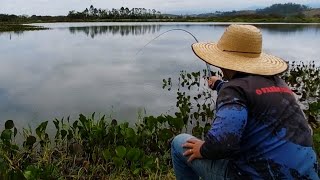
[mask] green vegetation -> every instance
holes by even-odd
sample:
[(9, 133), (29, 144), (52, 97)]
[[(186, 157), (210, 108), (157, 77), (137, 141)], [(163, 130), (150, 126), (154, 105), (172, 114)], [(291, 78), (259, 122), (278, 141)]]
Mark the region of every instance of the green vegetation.
[(105, 9), (98, 8), (100, 9), (98, 9), (91, 5), (89, 9), (87, 8), (83, 11), (81, 12), (69, 11), (67, 17), (71, 19), (123, 19), (155, 19), (168, 18), (161, 14), (161, 12), (154, 9), (136, 8), (129, 9), (128, 7), (122, 7), (119, 9), (112, 8), (111, 10)]
[(146, 178), (156, 174), (159, 177), (168, 175), (170, 170), (169, 161), (169, 149), (167, 144), (168, 138), (171, 134), (168, 130), (160, 128), (158, 122), (162, 118), (155, 118), (151, 117), (145, 118), (145, 125), (141, 124), (137, 124), (134, 128), (129, 127), (129, 123), (123, 123), (118, 125), (116, 120), (109, 121), (104, 117), (95, 118), (94, 113), (90, 118), (80, 115), (79, 119), (71, 123), (69, 119), (53, 120), (56, 130), (56, 134), (54, 139), (50, 139), (46, 131), (48, 121), (42, 123), (33, 131), (30, 129), (24, 129), (23, 132), (24, 139), (22, 148), (15, 143), (15, 138), (18, 132), (14, 125), (13, 121), (9, 120), (5, 123), (5, 130), (1, 133), (0, 160), (0, 175), (1, 179), (56, 179), (60, 178), (75, 179), (105, 179), (124, 176)]
[(290, 70), (283, 74), (282, 77), (296, 94), (299, 96), (298, 101), (306, 107), (304, 111), (310, 125), (315, 129), (319, 128), (319, 123), (318, 123), (320, 115), (320, 67), (316, 67), (314, 61), (308, 64), (300, 63), (296, 64), (294, 61), (291, 65)]
[(20, 24), (3, 23), (0, 22), (0, 32), (13, 31), (18, 32), (22, 31), (39, 30), (47, 29), (49, 28), (44, 28), (44, 27), (28, 25)]
[[(176, 92), (177, 98), (175, 115), (164, 114), (157, 117), (152, 116), (146, 117), (140, 116), (134, 126), (127, 123), (119, 123), (114, 119), (97, 116), (93, 113), (89, 118), (81, 114), (77, 120), (66, 119), (54, 120), (55, 133), (54, 137), (49, 137), (47, 130), (48, 121), (43, 122), (35, 129), (23, 129), (22, 134), (15, 126), (14, 121), (10, 120), (6, 121), (4, 129), (1, 134), (0, 139), (0, 179), (138, 179), (174, 179), (171, 162), (170, 151), (170, 142), (175, 135), (187, 131), (198, 137), (202, 137), (209, 130), (213, 115), (214, 105), (213, 92), (200, 84), (204, 82), (201, 77), (207, 74), (206, 70), (189, 73), (181, 71), (176, 86), (171, 78), (163, 79), (163, 89)], [(290, 71), (286, 72), (282, 76), (299, 96), (299, 101), (305, 104), (305, 112), (310, 124), (314, 129), (314, 138), (315, 148), (320, 154), (320, 132), (317, 119), (320, 115), (320, 68), (315, 66), (314, 62), (309, 64), (297, 63), (291, 64)], [(21, 144), (15, 142), (18, 138), (23, 140)]]

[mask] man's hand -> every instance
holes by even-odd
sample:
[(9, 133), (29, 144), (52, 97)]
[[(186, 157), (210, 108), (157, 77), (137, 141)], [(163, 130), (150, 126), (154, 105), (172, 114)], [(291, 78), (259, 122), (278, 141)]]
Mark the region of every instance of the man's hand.
[(201, 152), (200, 154), (200, 149), (202, 145), (204, 142), (204, 141), (194, 138), (187, 140), (187, 142), (186, 143), (182, 145), (182, 147), (187, 148), (189, 148), (182, 154), (185, 156), (189, 156), (188, 161), (189, 162), (193, 161), (195, 159), (201, 159), (202, 157)]
[(208, 78), (207, 83), (208, 81), (208, 86), (210, 87), (214, 87), (213, 86), (217, 80), (220, 80), (220, 78), (216, 76), (212, 76)]

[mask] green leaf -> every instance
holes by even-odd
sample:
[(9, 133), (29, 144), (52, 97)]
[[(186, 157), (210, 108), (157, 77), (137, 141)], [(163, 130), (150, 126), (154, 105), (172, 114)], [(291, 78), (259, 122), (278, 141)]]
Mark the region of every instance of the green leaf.
[(139, 160), (140, 154), (140, 150), (137, 148), (132, 148), (128, 151), (127, 156), (128, 160), (133, 161), (131, 162), (135, 162)]
[(67, 131), (65, 130), (61, 130), (61, 138), (64, 139), (66, 137), (67, 133)]
[(143, 164), (144, 164), (143, 167), (145, 169), (151, 169), (155, 161), (156, 160), (152, 157), (150, 156), (146, 156), (148, 157), (145, 157)]
[(126, 122), (121, 124), (120, 123), (120, 128), (123, 130), (128, 128), (129, 124), (130, 123)]
[(126, 154), (126, 148), (123, 146), (118, 146), (115, 150), (116, 154), (118, 157), (123, 158)]
[(118, 157), (113, 157), (113, 161), (116, 167), (119, 168), (124, 164), (124, 160)]
[(16, 137), (17, 133), (17, 128), (14, 127), (14, 137)]
[(41, 123), (39, 127), (42, 129), (40, 130), (46, 130), (46, 129), (48, 122), (49, 121), (44, 121), (46, 122)]
[(57, 130), (59, 130), (60, 126), (59, 128), (59, 120), (55, 119), (53, 122)]
[(67, 139), (70, 140), (73, 138), (73, 134), (71, 129), (69, 129), (68, 132)]
[(28, 180), (39, 179), (39, 171), (36, 166), (30, 165), (30, 167), (29, 165), (23, 173), (24, 177)]
[(169, 129), (165, 128), (167, 129), (163, 129), (159, 131), (159, 135), (160, 137), (159, 138), (164, 141), (166, 141), (173, 137), (174, 136), (173, 132)]
[(167, 118), (163, 116), (158, 116), (157, 118), (157, 122), (159, 122), (161, 124), (167, 121)]
[(72, 124), (74, 125), (72, 125), (75, 130), (78, 126), (78, 121), (77, 120)]
[(95, 112), (94, 112), (91, 117), (92, 120), (94, 120), (95, 114)]
[(36, 141), (36, 137), (32, 136), (28, 136), (26, 140), (26, 144), (29, 146), (33, 146), (33, 145)]
[(144, 138), (150, 138), (152, 136), (152, 132), (148, 129), (144, 129), (146, 130), (143, 130), (142, 135)]
[(117, 124), (117, 120), (115, 119), (113, 119), (111, 123), (112, 126), (116, 126)]
[(136, 169), (132, 172), (134, 175), (138, 175), (140, 173), (141, 169), (142, 168), (138, 168)]
[(211, 128), (211, 124), (210, 123), (206, 123), (204, 129), (204, 133), (206, 134)]
[(156, 118), (152, 116), (148, 117), (145, 118), (146, 124), (149, 128), (151, 131), (157, 126), (157, 122), (158, 123)]
[(5, 129), (1, 134), (1, 138), (3, 141), (7, 141), (11, 140), (12, 135), (12, 131), (9, 129)]
[(32, 171), (28, 170), (24, 171), (24, 177), (28, 180), (33, 178), (33, 176)]
[(125, 133), (127, 138), (130, 139), (134, 138), (136, 135), (135, 130), (134, 132), (133, 128), (127, 128), (125, 132), (127, 133)]
[(14, 123), (13, 120), (7, 120), (5, 123), (5, 129), (12, 129), (14, 127)]
[(133, 146), (135, 146), (138, 140), (138, 135), (137, 137), (136, 133), (133, 128), (130, 128), (126, 129), (126, 135), (125, 135), (129, 144)]
[(167, 83), (166, 79), (163, 79), (163, 83), (167, 84), (165, 83)]
[(40, 139), (41, 137), (42, 139), (42, 134), (45, 132), (48, 122), (49, 121), (46, 121), (42, 123), (36, 128), (36, 133)]
[(83, 114), (80, 114), (79, 117), (79, 119), (83, 126), (86, 126), (87, 119), (86, 118)]
[(18, 151), (19, 150), (19, 146), (15, 144), (14, 143), (11, 147), (12, 150)]
[(111, 158), (111, 154), (109, 150), (110, 149), (105, 149), (102, 153), (104, 158), (106, 161), (110, 159)]
[(173, 117), (169, 118), (168, 123), (171, 127), (175, 127), (174, 128), (179, 130), (183, 128), (184, 124), (183, 119), (178, 117), (176, 118), (171, 118)]
[(105, 119), (105, 115), (103, 115), (100, 119), (100, 121), (104, 121)]

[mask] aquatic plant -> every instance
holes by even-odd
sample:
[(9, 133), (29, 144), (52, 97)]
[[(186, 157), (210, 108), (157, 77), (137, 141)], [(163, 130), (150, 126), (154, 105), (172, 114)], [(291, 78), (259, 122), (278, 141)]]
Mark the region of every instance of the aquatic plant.
[(285, 72), (282, 77), (296, 94), (298, 95), (298, 100), (302, 105), (306, 116), (310, 125), (314, 128), (319, 128), (320, 103), (320, 67), (316, 67), (315, 61), (307, 63), (299, 62), (300, 63), (293, 62), (290, 64), (289, 71)]
[(298, 62), (300, 63), (293, 62), (290, 66), (290, 70), (283, 74), (283, 77), (296, 94), (298, 94), (298, 100), (302, 105), (309, 124), (313, 129), (313, 138), (314, 146), (319, 158), (320, 154), (320, 124), (319, 126), (320, 118), (320, 67), (316, 66), (314, 61), (309, 63)]

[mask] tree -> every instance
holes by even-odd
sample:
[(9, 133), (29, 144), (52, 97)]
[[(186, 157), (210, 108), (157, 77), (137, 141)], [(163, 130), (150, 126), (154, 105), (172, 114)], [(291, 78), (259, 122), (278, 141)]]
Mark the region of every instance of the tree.
[(94, 15), (94, 6), (92, 4), (89, 9), (89, 12), (90, 16)]
[(83, 14), (86, 16), (84, 17), (89, 17), (89, 11), (87, 7), (83, 12)]

